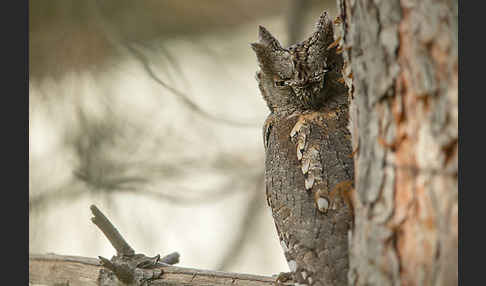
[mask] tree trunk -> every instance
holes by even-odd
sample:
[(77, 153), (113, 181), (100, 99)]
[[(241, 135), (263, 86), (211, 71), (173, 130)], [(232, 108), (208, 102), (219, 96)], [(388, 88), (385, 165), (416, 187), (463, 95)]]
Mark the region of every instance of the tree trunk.
[(355, 157), (355, 228), (350, 239), (350, 262), (349, 285), (458, 285), (458, 187), (457, 183), (458, 153), (458, 40), (457, 21), (458, 1), (389, 0), (385, 1), (338, 0), (342, 22), (341, 31), (344, 42), (344, 57), (347, 67), (345, 79), (353, 99), (351, 103), (350, 125), (354, 148), (358, 148)]

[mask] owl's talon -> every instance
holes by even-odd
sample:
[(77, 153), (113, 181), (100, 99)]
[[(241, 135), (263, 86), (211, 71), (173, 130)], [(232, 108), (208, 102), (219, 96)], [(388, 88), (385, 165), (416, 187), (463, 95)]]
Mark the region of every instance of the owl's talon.
[(281, 284), (292, 280), (292, 273), (290, 272), (282, 272), (278, 274), (277, 277), (275, 281), (275, 285), (281, 285)]

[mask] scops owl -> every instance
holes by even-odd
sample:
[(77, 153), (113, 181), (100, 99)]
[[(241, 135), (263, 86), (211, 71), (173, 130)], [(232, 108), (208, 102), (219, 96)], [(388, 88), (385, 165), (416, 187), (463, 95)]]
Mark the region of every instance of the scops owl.
[(256, 76), (261, 93), (268, 106), (270, 113), (264, 124), (263, 133), (265, 153), (265, 178), (267, 201), (271, 208), (277, 231), (290, 271), (290, 277), (296, 285), (346, 285), (348, 268), (348, 232), (353, 222), (352, 204), (347, 194), (354, 186), (354, 169), (350, 133), (348, 129), (349, 101), (347, 90), (342, 79), (343, 60), (340, 54), (341, 49), (333, 37), (333, 23), (325, 11), (320, 17), (312, 35), (304, 41), (285, 48), (263, 26), (259, 27), (259, 42), (250, 44), (257, 56), (259, 68)]

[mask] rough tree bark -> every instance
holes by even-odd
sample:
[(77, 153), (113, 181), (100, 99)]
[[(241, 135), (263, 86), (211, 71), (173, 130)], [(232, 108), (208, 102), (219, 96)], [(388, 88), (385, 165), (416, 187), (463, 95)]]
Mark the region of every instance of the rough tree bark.
[(458, 157), (457, 151), (458, 143), (458, 5), (457, 1), (439, 0), (390, 0), (384, 1), (338, 0), (342, 22), (341, 31), (344, 43), (344, 57), (347, 64), (346, 79), (352, 98), (350, 117), (353, 147), (359, 149), (355, 156), (355, 228), (350, 239), (350, 262), (349, 285), (458, 285), (458, 183), (457, 179)]

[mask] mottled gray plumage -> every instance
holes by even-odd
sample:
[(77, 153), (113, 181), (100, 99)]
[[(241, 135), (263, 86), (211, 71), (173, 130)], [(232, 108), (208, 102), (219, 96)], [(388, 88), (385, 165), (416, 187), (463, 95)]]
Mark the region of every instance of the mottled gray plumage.
[(333, 24), (325, 11), (321, 16), (312, 35), (305, 41), (285, 48), (263, 27), (259, 26), (259, 42), (251, 45), (257, 56), (260, 69), (257, 73), (257, 79), (261, 93), (271, 112), (266, 121), (263, 130), (265, 150), (265, 177), (268, 203), (271, 208), (280, 241), (290, 268), (294, 282), (306, 285), (347, 285), (348, 257), (348, 231), (352, 224), (353, 216), (347, 196), (340, 196), (352, 187), (354, 179), (354, 172), (350, 133), (347, 128), (348, 120), (349, 101), (346, 88), (341, 80), (343, 61), (334, 44)]

